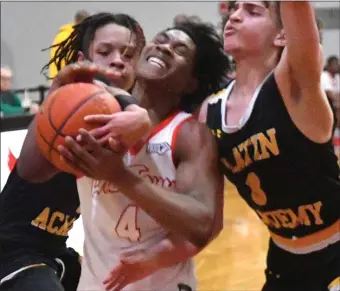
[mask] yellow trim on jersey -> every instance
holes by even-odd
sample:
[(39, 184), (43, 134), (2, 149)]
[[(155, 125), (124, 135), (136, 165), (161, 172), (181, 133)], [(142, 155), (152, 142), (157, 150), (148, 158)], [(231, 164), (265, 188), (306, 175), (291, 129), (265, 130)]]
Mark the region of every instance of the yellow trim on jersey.
[(228, 88), (223, 88), (225, 89), (222, 89), (216, 93), (211, 94), (213, 95), (208, 96), (208, 99), (213, 99), (211, 98), (219, 97), (219, 95), (223, 94), (227, 89)]
[(335, 223), (317, 232), (303, 237), (295, 238), (290, 239), (276, 234), (270, 231), (270, 234), (274, 242), (280, 247), (290, 252), (295, 253), (310, 253), (322, 249), (328, 245), (335, 242), (340, 241), (339, 235), (340, 223), (340, 218)]
[(333, 287), (338, 286), (340, 287), (340, 276), (338, 277), (331, 282), (328, 286), (328, 288), (330, 291)]

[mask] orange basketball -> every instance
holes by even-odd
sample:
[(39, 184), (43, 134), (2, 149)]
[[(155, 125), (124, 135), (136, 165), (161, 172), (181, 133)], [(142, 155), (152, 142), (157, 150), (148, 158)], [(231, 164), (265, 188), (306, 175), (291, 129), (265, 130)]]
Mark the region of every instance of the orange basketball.
[(64, 145), (64, 138), (67, 136), (77, 137), (79, 128), (90, 130), (96, 127), (97, 125), (85, 123), (84, 116), (95, 114), (110, 114), (121, 111), (120, 105), (113, 96), (102, 87), (98, 85), (87, 83), (76, 83), (64, 86), (53, 92), (49, 96), (42, 105), (40, 111), (37, 116), (37, 138), (38, 146), (42, 155), (56, 167), (63, 171), (75, 174), (79, 174), (60, 160), (60, 155), (57, 149), (58, 145)]

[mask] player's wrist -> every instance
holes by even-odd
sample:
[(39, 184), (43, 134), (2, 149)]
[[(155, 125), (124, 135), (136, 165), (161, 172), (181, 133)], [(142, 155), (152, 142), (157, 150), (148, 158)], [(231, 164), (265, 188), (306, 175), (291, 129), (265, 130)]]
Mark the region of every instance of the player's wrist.
[(128, 196), (132, 196), (135, 192), (136, 191), (135, 189), (143, 180), (132, 172), (124, 165), (121, 166), (117, 172), (117, 165), (115, 165), (115, 172), (112, 176), (111, 180), (115, 185), (122, 192)]

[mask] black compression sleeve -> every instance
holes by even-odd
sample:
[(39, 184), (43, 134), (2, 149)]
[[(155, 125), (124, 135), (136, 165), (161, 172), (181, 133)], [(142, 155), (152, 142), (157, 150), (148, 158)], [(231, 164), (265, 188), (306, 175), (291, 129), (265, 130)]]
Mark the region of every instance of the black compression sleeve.
[[(117, 95), (115, 96), (114, 96), (120, 105), (120, 106), (123, 112), (124, 111), (126, 107), (133, 104), (138, 105), (137, 99), (132, 96), (128, 95)], [(105, 76), (101, 75), (97, 75), (96, 77), (95, 75), (95, 79), (102, 82), (108, 86), (110, 86), (110, 82)]]
[(135, 104), (136, 105), (138, 105), (137, 99), (132, 96), (128, 95), (116, 95), (114, 96), (120, 105), (122, 110), (124, 111), (127, 106)]

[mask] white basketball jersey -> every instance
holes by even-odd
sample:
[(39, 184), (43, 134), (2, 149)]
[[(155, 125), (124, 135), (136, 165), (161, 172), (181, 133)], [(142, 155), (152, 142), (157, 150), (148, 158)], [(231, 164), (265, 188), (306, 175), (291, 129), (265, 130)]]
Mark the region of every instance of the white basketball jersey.
[[(157, 243), (167, 236), (169, 232), (165, 229), (132, 201), (122, 193), (111, 183), (104, 181), (98, 181), (85, 177), (78, 180), (78, 189), (80, 197), (85, 237), (84, 248), (84, 254), (81, 279), (78, 287), (78, 291), (104, 291), (103, 281), (113, 267), (119, 264), (119, 254), (124, 251), (148, 247)], [(183, 112), (176, 112), (157, 126), (146, 142), (137, 150), (130, 151), (124, 158), (126, 165), (137, 175), (149, 182), (167, 189), (174, 189), (176, 182), (176, 168), (173, 161), (173, 151), (178, 130), (181, 124), (191, 118), (191, 115)], [(147, 291), (177, 291), (181, 290), (190, 291), (187, 287), (181, 288), (184, 284), (195, 290), (196, 281), (193, 261), (191, 260), (160, 270), (144, 279), (127, 286), (122, 290)]]

